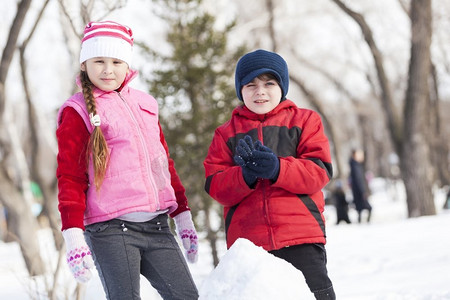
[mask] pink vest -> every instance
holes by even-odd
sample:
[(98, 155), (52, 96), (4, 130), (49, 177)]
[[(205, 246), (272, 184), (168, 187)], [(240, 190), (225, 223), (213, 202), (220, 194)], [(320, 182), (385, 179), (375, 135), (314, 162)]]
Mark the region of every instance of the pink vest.
[[(168, 213), (175, 211), (177, 207), (176, 197), (171, 184), (171, 179), (168, 166), (168, 159), (166, 151), (160, 141), (160, 133), (158, 119), (158, 104), (153, 97), (143, 92), (125, 86), (120, 93), (116, 92), (104, 92), (95, 88), (94, 93), (96, 100), (98, 114), (101, 120), (101, 129), (106, 139), (110, 154), (110, 158), (103, 183), (98, 193), (93, 182), (94, 175), (92, 160), (90, 160), (88, 169), (89, 181), (86, 209), (84, 216), (84, 224), (87, 225), (112, 219), (125, 214), (135, 212), (154, 212), (158, 210), (169, 209)], [(89, 132), (92, 132), (94, 128), (90, 122), (82, 93), (77, 93), (67, 100), (60, 109), (58, 115), (58, 121), (62, 112), (66, 106), (73, 107), (83, 119)]]

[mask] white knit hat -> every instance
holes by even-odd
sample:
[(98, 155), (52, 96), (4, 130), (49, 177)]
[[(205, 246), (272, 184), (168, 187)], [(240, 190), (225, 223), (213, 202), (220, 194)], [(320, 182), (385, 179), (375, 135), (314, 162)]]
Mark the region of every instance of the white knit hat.
[(131, 68), (133, 39), (132, 30), (128, 27), (112, 21), (106, 21), (102, 22), (91, 22), (85, 26), (84, 35), (82, 41), (80, 55), (80, 64), (91, 58), (98, 57), (109, 57), (119, 59), (127, 63)]

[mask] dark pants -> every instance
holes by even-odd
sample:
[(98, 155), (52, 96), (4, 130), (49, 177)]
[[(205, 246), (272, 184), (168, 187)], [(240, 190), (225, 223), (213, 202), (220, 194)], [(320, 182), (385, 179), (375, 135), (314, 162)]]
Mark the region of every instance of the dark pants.
[(310, 289), (314, 294), (316, 299), (323, 300), (336, 299), (332, 283), (328, 276), (326, 265), (327, 260), (325, 248), (323, 244), (302, 244), (283, 248), (278, 250), (269, 251), (274, 255), (289, 262), (303, 273), (307, 284)]
[(187, 300), (198, 299), (198, 292), (180, 248), (169, 228), (167, 215), (163, 214), (150, 221), (141, 223), (129, 222), (115, 219), (86, 226), (85, 236), (93, 254), (95, 263), (108, 300), (140, 300), (140, 274), (146, 277), (154, 288), (159, 292), (163, 299), (182, 299)]

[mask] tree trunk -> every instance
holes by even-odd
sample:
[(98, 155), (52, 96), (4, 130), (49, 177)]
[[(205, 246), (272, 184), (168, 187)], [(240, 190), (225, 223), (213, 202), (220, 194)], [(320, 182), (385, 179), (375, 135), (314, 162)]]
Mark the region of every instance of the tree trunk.
[(218, 238), (217, 234), (218, 232), (217, 230), (213, 230), (211, 226), (211, 220), (210, 216), (211, 212), (211, 208), (209, 206), (208, 208), (205, 212), (205, 219), (207, 235), (207, 239), (210, 245), (212, 258), (213, 258), (213, 264), (215, 268), (217, 266), (219, 262), (219, 258), (217, 248), (217, 244)]
[[(0, 149), (2, 153), (2, 162), (0, 166), (0, 188), (1, 192), (0, 199), (7, 210), (8, 215), (9, 233), (9, 239), (14, 239), (19, 243), (28, 271), (31, 276), (43, 274), (45, 270), (39, 251), (39, 246), (36, 233), (38, 225), (24, 196), (16, 185), (8, 176), (7, 158), (13, 148), (11, 144), (11, 136), (8, 136), (8, 129), (4, 125), (4, 114), (6, 98), (5, 93), (5, 84), (11, 61), (17, 48), (17, 42), (25, 17), (30, 6), (31, 0), (22, 0), (18, 5), (17, 12), (10, 29), (7, 41), (3, 51), (0, 63), (0, 132), (2, 140), (0, 144)], [(26, 191), (29, 186), (21, 187)]]
[(277, 43), (275, 38), (276, 36), (274, 23), (275, 19), (274, 14), (274, 5), (273, 0), (266, 0), (266, 6), (267, 12), (269, 16), (268, 29), (269, 31), (270, 39), (272, 42), (272, 52), (277, 52), (278, 50), (278, 43)]
[(430, 104), (431, 110), (429, 119), (432, 132), (430, 136), (431, 150), (432, 151), (431, 158), (432, 164), (436, 171), (437, 181), (440, 187), (450, 185), (450, 172), (447, 161), (450, 156), (448, 145), (448, 141), (443, 130), (442, 123), (442, 111), (440, 105), (440, 98), (438, 86), (438, 81), (436, 67), (431, 62), (431, 78), (432, 86), (430, 89)]
[(359, 25), (373, 57), (382, 94), (381, 99), (392, 141), (399, 156), (402, 176), (406, 189), (408, 209), (408, 217), (436, 214), (432, 192), (432, 182), (433, 174), (431, 170), (429, 147), (427, 136), (429, 132), (429, 126), (425, 120), (430, 114), (426, 105), (429, 99), (429, 91), (428, 81), (430, 77), (430, 48), (432, 31), (431, 22), (431, 0), (412, 0), (411, 5), (411, 10), (410, 14), (412, 27), (411, 48), (411, 56), (409, 72), (408, 87), (404, 109), (404, 120), (401, 124), (395, 111), (388, 81), (384, 68), (381, 54), (374, 40), (372, 32), (362, 15), (351, 10), (340, 0), (332, 0)]
[(19, 3), (17, 12), (12, 25), (9, 33), (7, 42), (3, 51), (0, 63), (0, 86), (1, 84), (0, 93), (0, 118), (2, 115), (4, 110), (5, 102), (5, 92), (4, 87), (9, 69), (10, 64), (12, 60), (16, 47), (17, 40), (26, 14), (30, 6), (31, 0), (24, 0)]
[(0, 195), (1, 199), (5, 206), (8, 214), (8, 240), (13, 240), (19, 243), (20, 248), (22, 252), (25, 263), (31, 277), (32, 276), (43, 274), (45, 270), (44, 265), (41, 259), (39, 245), (36, 234), (36, 229), (38, 225), (36, 220), (32, 214), (30, 209), (23, 200), (23, 196), (19, 193), (12, 182), (7, 178), (3, 172), (0, 172), (0, 189), (2, 192)]
[(402, 134), (401, 125), (398, 114), (393, 103), (392, 94), (388, 79), (385, 71), (382, 54), (377, 45), (374, 39), (373, 34), (371, 29), (362, 15), (350, 9), (340, 0), (331, 0), (358, 24), (362, 32), (373, 58), (379, 85), (380, 85), (381, 95), (381, 102), (385, 115), (387, 124), (387, 128), (389, 128), (391, 141), (396, 150), (396, 153), (401, 153), (402, 141)]
[(413, 0), (411, 4), (411, 28), (412, 32), (411, 45), (411, 57), (410, 61), (408, 86), (404, 110), (404, 141), (403, 150), (400, 160), (402, 172), (406, 190), (409, 217), (416, 217), (426, 215), (433, 215), (436, 213), (432, 191), (432, 181), (433, 175), (430, 160), (430, 150), (427, 135), (431, 134), (427, 119), (430, 109), (427, 105), (429, 98), (429, 86), (428, 81), (430, 77), (430, 50), (432, 30), (431, 4), (431, 0)]
[[(55, 174), (56, 164), (48, 163), (47, 159), (56, 162), (56, 152), (51, 152), (51, 145), (46, 145), (41, 142), (47, 139), (40, 138), (39, 134), (43, 135), (42, 133), (48, 131), (48, 128), (42, 128), (42, 124), (39, 120), (38, 112), (33, 103), (29, 87), (27, 73), (27, 63), (25, 58), (25, 54), (28, 44), (37, 28), (37, 27), (50, 0), (46, 0), (43, 5), (30, 33), (19, 48), (20, 58), (21, 74), (26, 103), (28, 108), (29, 138), (28, 146), (30, 145), (29, 153), (30, 161), (30, 179), (37, 183), (41, 190), (43, 196), (42, 211), (41, 215), (46, 217), (52, 230), (56, 248), (61, 249), (63, 241), (62, 236), (60, 233), (59, 214), (57, 210), (56, 177), (52, 176), (45, 176), (44, 170), (48, 172), (49, 169), (53, 169), (53, 174)], [(43, 148), (47, 146), (47, 150)], [(47, 160), (44, 162), (41, 160)]]

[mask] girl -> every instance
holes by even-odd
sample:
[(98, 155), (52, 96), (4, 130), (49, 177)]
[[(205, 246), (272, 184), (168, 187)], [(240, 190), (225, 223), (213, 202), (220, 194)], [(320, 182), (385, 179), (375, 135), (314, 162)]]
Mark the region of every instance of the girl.
[(67, 262), (76, 280), (83, 283), (89, 281), (94, 261), (108, 299), (140, 299), (139, 290), (140, 274), (146, 277), (164, 299), (198, 299), (198, 293), (188, 267), (168, 224), (168, 215), (174, 218), (176, 229), (187, 252), (187, 258), (191, 263), (197, 260), (197, 235), (193, 224), (184, 189), (174, 167), (174, 162), (170, 159), (166, 142), (158, 121), (158, 107), (156, 99), (127, 85), (138, 73), (129, 68), (132, 55), (133, 38), (131, 28), (114, 22), (90, 22), (85, 29), (81, 47), (79, 84), (82, 90), (71, 97), (63, 104), (58, 113), (58, 127), (56, 133), (59, 147), (57, 172), (59, 209), (62, 221), (62, 233), (67, 247)]

